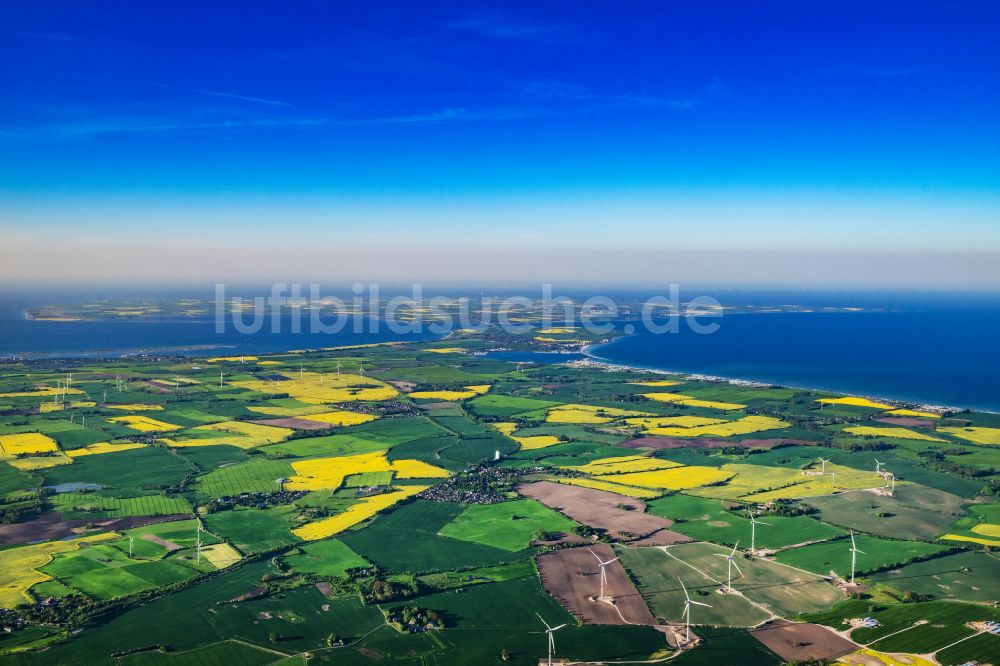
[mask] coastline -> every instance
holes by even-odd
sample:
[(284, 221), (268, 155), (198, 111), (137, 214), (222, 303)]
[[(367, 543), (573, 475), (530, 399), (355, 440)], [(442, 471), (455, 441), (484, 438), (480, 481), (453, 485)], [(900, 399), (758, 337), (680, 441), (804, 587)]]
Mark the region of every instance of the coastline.
[(639, 364), (619, 362), (598, 355), (600, 349), (636, 335), (631, 333), (608, 342), (583, 346), (579, 352), (588, 358), (574, 363), (613, 370), (639, 371), (663, 375), (682, 375), (695, 380), (719, 382), (735, 386), (754, 387), (780, 387), (838, 394), (849, 394), (855, 396), (888, 403), (896, 403), (900, 406), (911, 406), (919, 409), (943, 414), (965, 411), (973, 411), (994, 414), (1000, 414), (998, 410), (977, 407), (931, 404), (905, 397), (895, 397), (866, 393), (862, 391), (849, 391), (818, 386), (791, 385), (731, 376), (705, 374)]

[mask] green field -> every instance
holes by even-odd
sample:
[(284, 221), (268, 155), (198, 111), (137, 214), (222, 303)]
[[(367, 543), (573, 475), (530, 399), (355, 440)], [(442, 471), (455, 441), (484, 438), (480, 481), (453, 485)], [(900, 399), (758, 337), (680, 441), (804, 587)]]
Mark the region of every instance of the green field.
[(271, 492), (277, 489), (276, 479), (289, 477), (295, 474), (290, 464), (284, 461), (259, 460), (249, 461), (218, 468), (200, 477), (196, 485), (198, 491), (210, 497), (232, 496), (247, 492)]
[[(352, 550), (390, 571), (430, 572), (456, 568), (483, 566), (526, 559), (532, 554), (526, 551), (512, 552), (493, 547), (438, 535), (439, 530), (462, 513), (463, 507), (455, 504), (436, 502), (416, 501), (378, 517), (363, 529), (347, 532), (340, 537)], [(406, 543), (406, 549), (399, 549), (398, 543)]]
[(329, 539), (308, 544), (291, 551), (283, 559), (286, 565), (298, 572), (315, 574), (325, 576), (342, 576), (347, 569), (367, 566), (366, 560), (353, 551), (341, 541), (334, 539)]
[(55, 509), (61, 512), (66, 519), (115, 518), (134, 516), (152, 516), (191, 513), (192, 508), (189, 502), (182, 497), (158, 495), (148, 495), (121, 498), (104, 496), (97, 493), (64, 493), (53, 496), (51, 500)]
[(543, 531), (558, 532), (571, 530), (576, 523), (532, 500), (521, 500), (489, 505), (471, 505), (438, 531), (439, 535), (490, 546), (513, 552), (523, 550)]
[(980, 552), (965, 552), (906, 565), (900, 568), (866, 576), (869, 581), (887, 584), (902, 592), (911, 592), (941, 598), (983, 602), (995, 601), (996, 588), (989, 582), (1000, 580), (1000, 561), (995, 554)]
[[(887, 540), (863, 535), (855, 535), (857, 549), (865, 552), (857, 555), (856, 573), (860, 574), (888, 567), (898, 566), (916, 558), (923, 558), (948, 549), (944, 546), (920, 542)], [(776, 560), (785, 564), (825, 575), (834, 570), (842, 577), (850, 577), (851, 555), (849, 551), (851, 544), (850, 538), (808, 545), (780, 552), (775, 556)]]

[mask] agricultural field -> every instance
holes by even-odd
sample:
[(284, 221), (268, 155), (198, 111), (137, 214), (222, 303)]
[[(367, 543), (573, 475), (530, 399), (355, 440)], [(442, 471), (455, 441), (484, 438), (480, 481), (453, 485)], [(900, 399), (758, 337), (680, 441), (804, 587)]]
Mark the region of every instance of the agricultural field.
[[(940, 663), (994, 659), (995, 644), (964, 624), (996, 615), (987, 605), (1000, 597), (998, 560), (984, 548), (1000, 543), (994, 433), (1000, 421), (982, 413), (938, 414), (914, 405), (780, 387), (752, 386), (582, 362), (510, 363), (485, 352), (498, 346), (525, 353), (579, 345), (587, 334), (555, 325), (510, 339), (487, 330), (461, 332), (444, 341), (244, 355), (229, 351), (210, 360), (178, 357), (72, 360), (72, 387), (63, 394), (70, 362), (50, 359), (10, 362), (0, 374), (0, 604), (24, 622), (0, 639), (0, 664), (394, 664), (509, 663), (536, 666), (546, 655), (545, 633), (536, 613), (556, 626), (557, 658), (612, 662), (663, 660), (678, 664), (781, 663), (782, 658), (834, 658), (855, 644), (828, 632), (850, 617), (877, 616), (885, 628), (855, 630), (850, 638), (878, 652), (937, 650)], [(857, 540), (857, 598), (850, 598), (830, 573), (850, 577), (849, 530)], [(692, 643), (679, 650), (684, 583), (692, 600)], [(438, 618), (444, 628), (387, 624), (385, 613)], [(600, 600), (600, 558), (607, 560), (605, 584), (616, 605)], [(875, 470), (876, 459), (896, 477), (894, 492)], [(947, 631), (969, 639), (949, 647), (943, 640)], [(730, 553), (734, 562), (732, 590), (726, 589)]]

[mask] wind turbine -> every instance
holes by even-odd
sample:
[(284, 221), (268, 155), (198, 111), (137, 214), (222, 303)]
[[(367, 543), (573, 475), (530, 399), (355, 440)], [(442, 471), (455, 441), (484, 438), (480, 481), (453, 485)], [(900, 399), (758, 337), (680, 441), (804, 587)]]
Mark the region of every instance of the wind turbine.
[(728, 571), (727, 592), (733, 592), (733, 589), (731, 585), (731, 572), (734, 565), (742, 577), (742, 572), (739, 568), (734, 559), (734, 556), (738, 546), (738, 539), (733, 547), (732, 552), (728, 555), (717, 553), (714, 555), (726, 558), (728, 565)]
[(303, 365), (300, 362), (300, 382), (303, 381), (304, 375), (303, 377), (304, 373)]
[(836, 474), (835, 469), (832, 473), (832, 477), (831, 484), (832, 487), (835, 486), (836, 478)]
[(221, 389), (223, 386), (223, 371), (221, 367), (220, 368), (220, 383), (219, 385)]
[(364, 377), (364, 373), (363, 360), (359, 362), (359, 375), (360, 377)]
[(867, 554), (862, 551), (856, 548), (856, 545), (854, 537), (853, 530), (851, 530), (851, 537), (852, 545), (850, 550), (851, 554), (851, 584), (854, 585), (855, 579), (856, 556), (858, 553), (863, 554)]
[(678, 580), (681, 584), (685, 595), (685, 599), (684, 610), (682, 616), (685, 619), (686, 633), (685, 643), (690, 642), (690, 609), (691, 605), (698, 605), (706, 607), (713, 607), (702, 602), (692, 601), (690, 598), (682, 580), (679, 577)]
[(825, 464), (830, 461), (821, 457), (819, 457), (819, 461), (820, 461), (822, 465), (821, 472), (822, 475), (825, 475)]
[(600, 569), (600, 594), (598, 598), (599, 601), (611, 600), (612, 598), (605, 597), (606, 575), (606, 571), (605, 567), (610, 564), (619, 559), (618, 556), (605, 562), (601, 560), (601, 559), (592, 549), (588, 548), (588, 550), (598, 561)]
[(200, 563), (201, 550), (202, 546), (202, 542), (200, 538), (200, 535), (203, 530), (200, 523), (198, 523), (196, 531), (196, 538), (197, 558), (197, 562)]
[(876, 468), (875, 473), (877, 474), (881, 474), (881, 467), (883, 463), (882, 463), (876, 458), (875, 457)]
[(337, 359), (336, 368), (338, 377), (340, 375), (341, 369), (341, 363), (340, 359)]
[(546, 626), (546, 632), (548, 639), (548, 666), (552, 666), (552, 658), (555, 651), (555, 646), (553, 634), (556, 631), (566, 626), (566, 624), (559, 625), (555, 627), (551, 627), (536, 611), (536, 616), (538, 616), (540, 621)]
[(751, 532), (752, 530), (751, 539), (751, 551), (752, 553), (756, 551), (755, 544), (755, 529), (757, 524), (759, 524), (771, 526), (771, 524), (761, 521), (757, 521), (752, 512), (749, 512), (750, 517), (751, 521)]
[(895, 477), (894, 473), (889, 472), (889, 476), (891, 480), (891, 485), (890, 494), (894, 494)]
[(133, 556), (133, 548), (134, 536), (130, 536), (128, 537), (129, 541), (129, 558), (131, 559)]

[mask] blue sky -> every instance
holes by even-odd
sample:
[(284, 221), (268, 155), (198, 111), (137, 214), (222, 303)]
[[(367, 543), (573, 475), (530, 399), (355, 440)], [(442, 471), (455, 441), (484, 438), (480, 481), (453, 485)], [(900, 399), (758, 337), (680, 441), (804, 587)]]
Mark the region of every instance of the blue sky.
[[(405, 271), (382, 275), (374, 268), (404, 256), (426, 257), (412, 279), (475, 279), (475, 266), (460, 261), (471, 249), (504, 262), (523, 248), (554, 253), (553, 273), (561, 279), (587, 278), (578, 260), (596, 250), (611, 250), (624, 270), (629, 250), (706, 253), (711, 264), (733, 252), (836, 253), (855, 258), (879, 254), (918, 257), (934, 280), (1000, 287), (1000, 223), (1000, 6), (990, 2), (904, 2), (394, 3), (390, 2), (190, 3), (18, 3), (5, 6), (0, 56), (7, 65), (0, 88), (0, 226), (9, 241), (0, 272), (6, 278), (139, 277), (170, 279), (132, 256), (156, 251), (170, 264), (185, 260), (198, 278), (406, 277)], [(794, 282), (797, 274), (704, 269), (677, 276), (689, 281)], [(366, 258), (336, 271), (296, 250), (352, 247)], [(262, 270), (202, 267), (196, 258), (221, 251), (242, 253)], [(909, 284), (919, 275), (872, 271), (857, 279)], [(671, 271), (648, 268), (628, 279), (672, 280)], [(809, 278), (833, 284), (845, 277), (831, 271)], [(514, 261), (511, 274), (546, 273)]]

